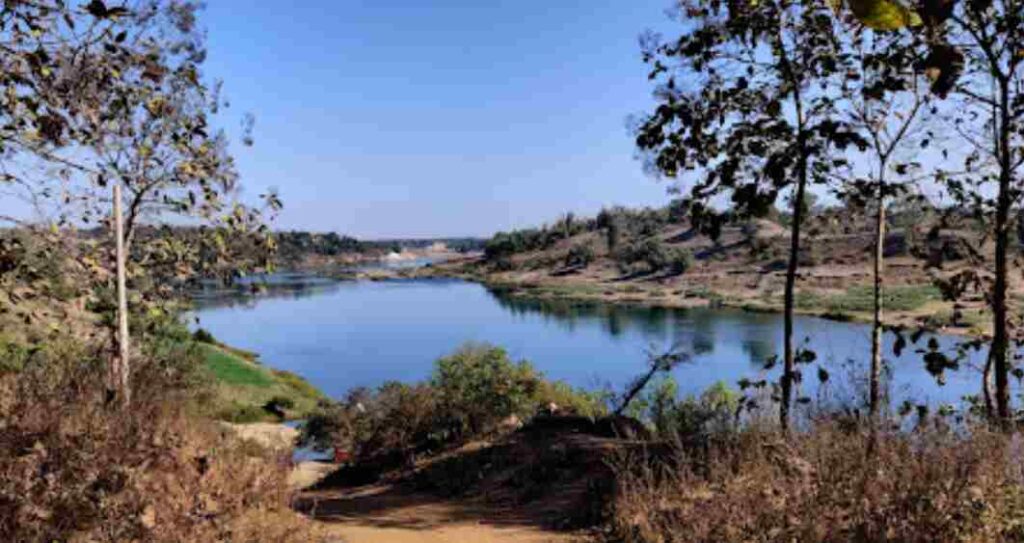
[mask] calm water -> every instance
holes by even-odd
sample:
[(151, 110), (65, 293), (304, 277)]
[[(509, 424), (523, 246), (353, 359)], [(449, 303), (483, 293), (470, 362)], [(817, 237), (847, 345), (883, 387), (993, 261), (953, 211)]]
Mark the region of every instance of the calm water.
[[(400, 281), (299, 285), (256, 298), (225, 298), (201, 300), (197, 315), (200, 325), (228, 344), (258, 352), (266, 364), (299, 373), (333, 397), (340, 396), (352, 387), (377, 385), (388, 380), (413, 381), (428, 377), (433, 361), (468, 341), (487, 342), (504, 347), (516, 359), (527, 359), (550, 377), (585, 387), (611, 386), (618, 389), (645, 368), (646, 352), (662, 352), (673, 345), (693, 354), (692, 361), (674, 372), (682, 391), (696, 393), (721, 380), (734, 385), (739, 378), (760, 378), (764, 359), (781, 352), (782, 316), (723, 309), (671, 310), (509, 300), (477, 284), (451, 280), (412, 280)], [(803, 317), (796, 322), (797, 337), (818, 354), (819, 362), (803, 368), (805, 392), (842, 398), (859, 385), (849, 378), (851, 366), (862, 372), (870, 349), (868, 326)], [(914, 344), (899, 358), (892, 357), (892, 337), (887, 337), (886, 355), (892, 369), (892, 395), (931, 403), (956, 402), (965, 394), (976, 394), (980, 381), (978, 371), (969, 368), (949, 375), (941, 387), (926, 371)], [(828, 368), (832, 376), (827, 387), (816, 391), (818, 363)], [(937, 338), (944, 349), (953, 345), (953, 338)], [(980, 366), (984, 355), (976, 352), (972, 360)]]

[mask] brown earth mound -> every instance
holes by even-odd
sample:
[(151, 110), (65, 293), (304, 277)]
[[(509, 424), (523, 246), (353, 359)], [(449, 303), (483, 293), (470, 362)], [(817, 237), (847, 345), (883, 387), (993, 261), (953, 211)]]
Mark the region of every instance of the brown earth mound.
[(471, 443), (420, 462), (411, 470), (378, 474), (373, 478), (357, 467), (344, 468), (298, 498), (297, 509), (324, 523), (347, 543), (454, 541), (537, 542), (578, 540), (586, 535), (586, 529), (600, 522), (612, 478), (607, 461), (615, 452), (641, 445), (638, 441), (607, 436), (611, 424), (582, 423), (575, 417), (545, 417), (519, 431), (492, 441)]

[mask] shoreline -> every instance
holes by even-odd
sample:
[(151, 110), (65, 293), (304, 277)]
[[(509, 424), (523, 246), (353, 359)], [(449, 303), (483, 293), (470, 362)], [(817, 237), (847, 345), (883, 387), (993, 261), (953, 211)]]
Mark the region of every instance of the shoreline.
[[(455, 270), (444, 264), (402, 271), (385, 278), (377, 277), (372, 280), (435, 278), (451, 278), (479, 284), (489, 289), (499, 290), (509, 297), (533, 301), (559, 301), (573, 303), (598, 303), (616, 306), (667, 309), (712, 308), (728, 308), (754, 313), (783, 314), (783, 307), (781, 303), (751, 296), (732, 296), (703, 288), (687, 288), (650, 284), (645, 288), (637, 286), (635, 282), (596, 285), (592, 283), (549, 280), (514, 280), (496, 277), (492, 274)], [(921, 322), (921, 318), (929, 318), (951, 309), (951, 302), (927, 302), (921, 307), (908, 311), (884, 310), (884, 327), (922, 328), (929, 332), (967, 338), (985, 338), (989, 336), (987, 329), (977, 326), (931, 326)], [(837, 311), (828, 309), (825, 304), (798, 303), (794, 314), (833, 321), (872, 325), (873, 313), (861, 311)]]

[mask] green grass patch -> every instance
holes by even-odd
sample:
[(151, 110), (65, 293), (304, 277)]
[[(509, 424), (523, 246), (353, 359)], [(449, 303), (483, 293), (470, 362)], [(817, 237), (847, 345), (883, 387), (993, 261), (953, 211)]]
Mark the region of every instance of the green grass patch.
[(271, 374), (261, 367), (241, 357), (220, 348), (207, 344), (199, 344), (203, 352), (206, 366), (220, 383), (231, 385), (253, 386), (263, 388), (272, 386), (275, 382)]
[[(869, 312), (873, 310), (873, 288), (869, 286), (855, 286), (847, 289), (844, 293), (836, 295), (824, 295), (812, 292), (798, 292), (796, 298), (797, 306), (802, 309), (809, 310), (821, 310), (831, 314), (844, 314)], [(883, 308), (892, 311), (909, 311), (919, 309), (929, 302), (941, 300), (941, 291), (932, 285), (909, 285), (888, 287), (883, 290)]]
[(196, 343), (203, 355), (205, 365), (214, 381), (214, 396), (210, 407), (215, 417), (233, 422), (251, 422), (265, 420), (278, 420), (273, 414), (264, 408), (271, 400), (286, 401), (289, 406), (286, 410), (286, 418), (302, 418), (308, 415), (325, 396), (317, 388), (301, 377), (288, 371), (271, 369), (254, 362), (252, 357), (244, 356), (245, 352), (206, 343)]

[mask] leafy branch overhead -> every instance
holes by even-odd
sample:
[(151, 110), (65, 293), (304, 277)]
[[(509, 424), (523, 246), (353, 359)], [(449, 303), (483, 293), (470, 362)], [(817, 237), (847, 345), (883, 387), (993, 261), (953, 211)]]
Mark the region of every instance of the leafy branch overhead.
[[(204, 78), (205, 32), (198, 25), (198, 2), (158, 1), (135, 3), (40, 0), (31, 2), (8, 2), (0, 6), (0, 177), (5, 188), (32, 204), (36, 217), (18, 226), (39, 229), (54, 251), (68, 256), (68, 274), (88, 295), (88, 306), (109, 314), (113, 279), (113, 242), (110, 234), (111, 184), (122, 186), (128, 266), (129, 307), (134, 315), (162, 311), (179, 289), (200, 277), (231, 278), (248, 269), (266, 269), (276, 245), (265, 220), (282, 206), (275, 193), (260, 194), (262, 202), (244, 202), (238, 190), (238, 172), (228, 149), (228, 138), (214, 119), (226, 106), (218, 83)], [(253, 119), (247, 116), (242, 123), (247, 144)]]

